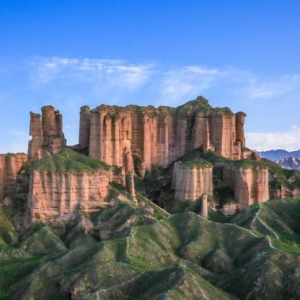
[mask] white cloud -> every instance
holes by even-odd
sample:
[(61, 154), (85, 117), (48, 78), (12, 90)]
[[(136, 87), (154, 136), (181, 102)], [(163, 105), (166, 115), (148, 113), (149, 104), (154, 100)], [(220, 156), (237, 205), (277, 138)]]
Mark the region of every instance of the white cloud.
[(248, 148), (254, 149), (258, 151), (262, 151), (274, 149), (284, 149), (288, 151), (300, 150), (300, 127), (294, 126), (288, 131), (277, 132), (261, 133), (256, 133), (252, 132), (246, 133), (246, 139)]
[(175, 100), (185, 97), (196, 96), (206, 90), (211, 88), (223, 79), (229, 76), (231, 74), (225, 70), (221, 70), (213, 68), (204, 68), (197, 66), (186, 66), (174, 70), (170, 70), (163, 74), (162, 87), (162, 95), (165, 97), (169, 97)]
[[(125, 105), (130, 104), (147, 105), (151, 104), (155, 106), (164, 105), (178, 106), (201, 95), (211, 100), (213, 106), (227, 106), (236, 111), (240, 110), (245, 111), (248, 115), (246, 122), (250, 132), (246, 133), (248, 147), (259, 150), (282, 148), (289, 150), (300, 149), (300, 130), (297, 126), (286, 132), (278, 130), (292, 126), (299, 110), (300, 80), (300, 74), (292, 74), (281, 76), (266, 77), (249, 70), (243, 70), (231, 67), (216, 68), (197, 65), (190, 65), (173, 67), (160, 64), (142, 63), (133, 63), (116, 59), (88, 59), (52, 57), (50, 58), (34, 58), (22, 64), (16, 62), (7, 64), (6, 68), (9, 72), (10, 76), (0, 72), (2, 87), (0, 93), (0, 101), (20, 115), (16, 118), (25, 120), (21, 128), (28, 128), (28, 117), (23, 111), (38, 111), (41, 106), (51, 104), (61, 111), (64, 117), (64, 123), (71, 125), (64, 128), (67, 140), (77, 141), (79, 111), (80, 105), (88, 105), (92, 108), (103, 103), (113, 105)], [(23, 141), (27, 148), (28, 135), (16, 132), (11, 132), (14, 141)], [(267, 121), (270, 129), (269, 133), (259, 133), (250, 128), (264, 128)], [(1, 118), (3, 123), (6, 118), (4, 110)], [(17, 80), (18, 88), (14, 88)], [(5, 143), (4, 137), (1, 146)]]
[(31, 67), (33, 72), (32, 77), (33, 82), (38, 85), (46, 84), (54, 80), (63, 80), (94, 84), (100, 86), (105, 89), (119, 88), (133, 90), (138, 88), (147, 82), (152, 73), (153, 65), (149, 64), (130, 64), (120, 60), (94, 59), (73, 59), (57, 57), (50, 58), (36, 58), (29, 61)]
[(253, 77), (255, 76), (250, 76), (249, 79), (250, 84), (242, 89), (242, 93), (246, 95), (249, 98), (254, 99), (273, 98), (271, 97), (285, 96), (300, 90), (300, 75), (286, 75), (268, 80), (264, 80)]

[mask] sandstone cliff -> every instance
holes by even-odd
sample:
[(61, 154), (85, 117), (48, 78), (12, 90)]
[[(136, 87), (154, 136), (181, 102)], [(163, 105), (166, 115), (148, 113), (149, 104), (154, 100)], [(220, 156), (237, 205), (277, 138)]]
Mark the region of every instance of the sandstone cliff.
[(243, 208), (256, 202), (262, 202), (266, 201), (270, 199), (269, 190), (269, 173), (268, 169), (263, 166), (259, 167), (248, 165), (250, 166), (240, 166), (236, 164), (226, 164), (223, 171), (223, 179), (224, 184), (229, 186), (233, 189), (234, 193), (234, 199), (237, 203), (238, 208)]
[(28, 152), (28, 158), (31, 160), (36, 160), (50, 155), (56, 153), (62, 149), (66, 146), (66, 140), (65, 140), (62, 128), (62, 116), (58, 110), (55, 110), (53, 106), (43, 106), (42, 109), (42, 115), (31, 112), (30, 115), (30, 134), (32, 137), (31, 141), (29, 141)]
[(70, 150), (65, 150), (54, 155), (48, 158), (41, 159), (39, 162), (34, 164), (33, 169), (30, 173), (30, 177), (28, 201), (31, 214), (31, 220), (44, 220), (48, 218), (56, 218), (60, 216), (72, 213), (79, 209), (88, 212), (93, 211), (107, 205), (106, 199), (108, 195), (111, 182), (115, 181), (121, 184), (125, 185), (125, 176), (121, 169), (111, 167), (101, 162), (96, 161)]
[(7, 196), (14, 196), (16, 193), (16, 182), (17, 176), (19, 171), (23, 165), (27, 160), (27, 155), (23, 153), (18, 153), (16, 154), (1, 154), (0, 157), (0, 199), (1, 199)]
[(175, 190), (175, 199), (182, 200), (196, 200), (204, 194), (209, 195), (213, 195), (212, 167), (211, 164), (202, 160), (197, 160), (199, 161), (176, 162), (174, 166), (172, 184)]
[(212, 108), (202, 96), (177, 108), (161, 106), (157, 109), (152, 106), (142, 107), (130, 105), (125, 107), (109, 106), (103, 105), (91, 110), (87, 106), (81, 107), (80, 120), (79, 146), (83, 150), (87, 149), (90, 156), (108, 163), (124, 167), (126, 172), (134, 170), (143, 174), (143, 168), (150, 170), (153, 165), (165, 166), (174, 161), (186, 153), (200, 146), (206, 151), (210, 149), (227, 158), (238, 159), (242, 158), (242, 150), (245, 145), (244, 130), (244, 113), (233, 114), (229, 108)]

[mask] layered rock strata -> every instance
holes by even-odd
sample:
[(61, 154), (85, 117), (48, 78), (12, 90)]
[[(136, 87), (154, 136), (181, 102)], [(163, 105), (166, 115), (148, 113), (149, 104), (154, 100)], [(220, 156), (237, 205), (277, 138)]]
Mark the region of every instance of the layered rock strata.
[(201, 160), (181, 163), (180, 161), (175, 163), (173, 171), (172, 185), (175, 190), (175, 200), (190, 200), (194, 201), (205, 194), (208, 195), (213, 195), (212, 167), (211, 164), (200, 159)]
[(239, 208), (243, 208), (256, 202), (262, 202), (266, 201), (270, 199), (269, 190), (269, 172), (267, 168), (251, 166), (246, 166), (240, 167), (234, 164), (228, 164), (224, 166), (223, 173), (223, 179), (224, 184), (229, 186), (233, 189), (234, 193), (234, 199), (237, 203)]
[(81, 210), (89, 212), (99, 209), (99, 208), (107, 205), (106, 199), (108, 195), (110, 183), (114, 181), (124, 184), (124, 173), (115, 174), (112, 169), (109, 170), (101, 170), (91, 173), (84, 173), (80, 174), (70, 173), (54, 173), (37, 171), (33, 171), (30, 175), (30, 179), (28, 200), (28, 204), (30, 208), (31, 218), (32, 221), (39, 220), (44, 220), (50, 218), (55, 218), (72, 213), (77, 210)]
[[(242, 150), (245, 145), (244, 130), (245, 113), (234, 114), (227, 108), (212, 108), (202, 96), (197, 99), (177, 108), (162, 106), (156, 108), (152, 106), (142, 107), (130, 105), (125, 107), (109, 106), (103, 105), (91, 110), (86, 106), (81, 108), (80, 121), (79, 145), (81, 149), (87, 149), (91, 157), (119, 166), (123, 166), (126, 172), (134, 170), (139, 170), (142, 166), (150, 171), (152, 165), (166, 166), (188, 152), (200, 146), (206, 151), (210, 149), (225, 157), (232, 159), (240, 159), (242, 155)], [(133, 163), (139, 161), (139, 166)]]
[(31, 160), (37, 160), (50, 155), (58, 152), (66, 146), (66, 142), (63, 131), (62, 116), (58, 110), (55, 110), (53, 106), (43, 106), (42, 109), (42, 115), (31, 112), (30, 115), (30, 134), (33, 138), (29, 141), (28, 152), (28, 158)]
[(98, 161), (69, 149), (64, 149), (58, 153), (30, 164), (29, 168), (25, 168), (21, 171), (28, 174), (29, 182), (28, 191), (28, 203), (31, 214), (31, 220), (44, 220), (48, 218), (54, 218), (72, 213), (77, 210), (89, 212), (107, 204), (106, 199), (109, 192), (110, 185), (113, 181), (125, 186), (125, 174), (122, 168), (107, 165), (106, 163)]
[(17, 153), (15, 154), (1, 154), (0, 157), (0, 199), (1, 199), (8, 196), (13, 196), (17, 193), (16, 188), (16, 180), (19, 172), (24, 163), (27, 161), (27, 155), (23, 153)]

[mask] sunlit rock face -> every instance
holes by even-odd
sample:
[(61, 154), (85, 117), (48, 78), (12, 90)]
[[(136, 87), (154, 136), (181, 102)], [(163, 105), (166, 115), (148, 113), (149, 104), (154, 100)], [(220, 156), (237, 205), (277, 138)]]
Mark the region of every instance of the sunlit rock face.
[(227, 158), (234, 159), (240, 159), (243, 155), (242, 150), (245, 145), (244, 130), (245, 113), (233, 114), (229, 108), (212, 108), (206, 99), (199, 97), (196, 99), (176, 108), (161, 106), (155, 109), (153, 106), (143, 107), (131, 105), (123, 107), (101, 105), (91, 111), (88, 106), (81, 107), (80, 120), (79, 146), (83, 150), (87, 149), (90, 156), (118, 166), (123, 166), (126, 172), (139, 169), (142, 174), (141, 165), (148, 171), (154, 165), (165, 166), (192, 150), (202, 146), (205, 152), (210, 149)]
[(28, 200), (28, 204), (30, 208), (31, 221), (40, 220), (44, 220), (70, 214), (77, 210), (81, 210), (87, 212), (91, 212), (107, 205), (106, 199), (109, 193), (110, 184), (113, 180), (124, 184), (124, 173), (116, 174), (115, 175), (112, 169), (108, 170), (100, 170), (92, 173), (86, 172), (79, 174), (75, 174), (71, 172), (67, 173), (32, 171), (30, 178)]
[(175, 190), (175, 199), (182, 200), (196, 200), (204, 194), (209, 195), (213, 195), (212, 167), (212, 165), (204, 161), (198, 161), (196, 162), (189, 162), (183, 163), (179, 162), (175, 163), (173, 173), (172, 184)]
[(63, 149), (66, 145), (66, 141), (64, 136), (62, 122), (62, 116), (59, 111), (54, 109), (51, 105), (42, 107), (42, 115), (31, 112), (30, 115), (30, 130), (29, 134), (33, 137), (29, 142), (28, 149), (28, 158), (31, 160), (37, 160), (50, 155), (58, 152)]

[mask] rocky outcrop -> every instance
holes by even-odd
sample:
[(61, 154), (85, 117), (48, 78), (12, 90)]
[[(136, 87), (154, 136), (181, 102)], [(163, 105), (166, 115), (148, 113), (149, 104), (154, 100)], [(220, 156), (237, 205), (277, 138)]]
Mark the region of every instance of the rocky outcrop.
[(134, 202), (137, 202), (135, 189), (134, 178), (134, 172), (132, 171), (127, 174), (126, 175), (126, 188), (127, 190), (131, 196)]
[(30, 115), (30, 134), (33, 138), (29, 141), (28, 154), (28, 158), (31, 160), (37, 160), (50, 155), (58, 152), (66, 146), (66, 140), (65, 140), (62, 128), (62, 116), (58, 110), (55, 110), (53, 106), (43, 106), (42, 109), (42, 115), (31, 112)]
[(175, 190), (175, 199), (182, 200), (196, 200), (204, 194), (213, 195), (212, 167), (213, 166), (209, 163), (200, 159), (198, 161), (178, 162), (175, 163), (173, 173), (172, 184)]
[(234, 199), (237, 204), (237, 208), (243, 208), (256, 202), (262, 202), (266, 201), (270, 199), (269, 190), (269, 172), (267, 168), (252, 166), (239, 166), (235, 164), (228, 164), (224, 166), (223, 173), (223, 179), (224, 184), (229, 186), (233, 189), (234, 193)]
[[(50, 216), (59, 216), (71, 213), (78, 208), (88, 211), (105, 204), (110, 182), (115, 179), (125, 186), (135, 202), (134, 174), (143, 178), (153, 166), (167, 166), (193, 150), (200, 149), (203, 157), (211, 150), (219, 156), (232, 160), (246, 159), (259, 160), (250, 149), (246, 149), (244, 132), (245, 114), (241, 112), (235, 114), (228, 108), (212, 108), (203, 96), (196, 99), (176, 108), (162, 106), (155, 108), (151, 106), (143, 107), (131, 105), (124, 107), (102, 105), (92, 110), (87, 106), (81, 107), (80, 115), (79, 144), (72, 148), (79, 152), (87, 154), (98, 162), (87, 162), (82, 157), (75, 163), (68, 158), (71, 153), (65, 153), (65, 157), (45, 165), (31, 173), (29, 202), (33, 219), (43, 219)], [(30, 132), (32, 139), (29, 143), (28, 154), (30, 160), (39, 160), (46, 157), (50, 158), (66, 147), (66, 141), (63, 135), (61, 114), (51, 106), (44, 106), (41, 114), (31, 113)], [(212, 164), (198, 158), (194, 161), (176, 162), (174, 168), (172, 184), (175, 190), (175, 199), (195, 201), (203, 196), (203, 215), (207, 215), (207, 197), (202, 195), (213, 195)], [(261, 168), (238, 168), (234, 163), (223, 168), (223, 184), (230, 186), (234, 191), (234, 199), (240, 207), (267, 200), (269, 196), (267, 171)], [(101, 171), (88, 168), (89, 164), (98, 165), (99, 160), (121, 168), (120, 174), (114, 177), (111, 167), (106, 166)], [(69, 166), (73, 166), (74, 170), (68, 170)], [(83, 167), (84, 172), (76, 172)]]
[(50, 157), (44, 158), (34, 163), (31, 168), (22, 170), (28, 173), (29, 181), (28, 204), (30, 208), (32, 222), (39, 219), (44, 220), (47, 218), (54, 218), (70, 214), (77, 210), (89, 212), (103, 206), (107, 205), (106, 199), (108, 195), (110, 184), (114, 181), (121, 185), (125, 186), (125, 174), (121, 168), (110, 166), (103, 162), (97, 161), (69, 149), (65, 149), (55, 154)]
[[(91, 110), (87, 106), (81, 107), (79, 145), (82, 150), (87, 149), (90, 156), (108, 163), (124, 167), (125, 171), (140, 170), (141, 166), (150, 171), (152, 165), (166, 166), (188, 152), (202, 146), (205, 152), (210, 149), (225, 157), (232, 159), (240, 159), (242, 155), (242, 150), (245, 145), (244, 130), (245, 113), (233, 114), (229, 108), (212, 108), (202, 96), (177, 108), (161, 106), (155, 109), (153, 106), (143, 107), (129, 105), (125, 107), (109, 106), (103, 105)], [(133, 163), (138, 161), (139, 165)]]
[(207, 219), (208, 217), (208, 195), (204, 193), (202, 196), (202, 202), (201, 211), (201, 215), (202, 217)]
[(28, 200), (28, 204), (30, 208), (31, 216), (31, 221), (40, 220), (44, 220), (50, 218), (55, 218), (72, 213), (78, 210), (89, 212), (96, 210), (107, 205), (106, 199), (108, 195), (110, 183), (114, 180), (120, 181), (124, 181), (124, 178), (115, 178), (118, 177), (122, 177), (124, 174), (115, 175), (112, 170), (105, 171), (101, 170), (93, 173), (84, 173), (80, 174), (68, 173), (53, 173), (37, 171), (33, 171), (30, 175), (30, 180)]
[(0, 157), (0, 199), (1, 199), (8, 196), (14, 196), (16, 193), (16, 180), (19, 172), (24, 163), (27, 161), (27, 155), (23, 153), (19, 153), (15, 154), (1, 154)]

